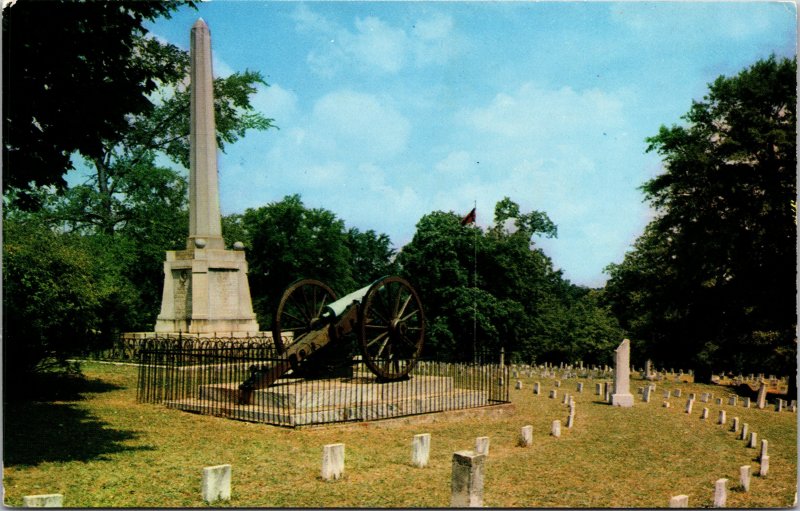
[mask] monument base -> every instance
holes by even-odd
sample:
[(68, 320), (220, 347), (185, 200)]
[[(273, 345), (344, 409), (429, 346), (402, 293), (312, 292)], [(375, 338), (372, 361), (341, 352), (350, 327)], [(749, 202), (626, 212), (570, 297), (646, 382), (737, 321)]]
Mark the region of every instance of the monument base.
[(238, 384), (213, 384), (200, 386), (198, 397), (165, 402), (168, 407), (191, 412), (221, 416), (238, 420), (294, 427), (354, 421), (360, 422), (403, 417), (413, 415), (482, 407), (493, 404), (488, 391), (456, 388), (451, 377), (416, 375), (407, 380), (383, 383), (377, 382), (374, 377), (357, 376), (350, 378), (311, 381), (296, 379), (283, 380), (270, 388), (254, 391), (246, 403), (239, 403)]
[(634, 396), (631, 394), (612, 394), (611, 398), (611, 402), (612, 406), (628, 407), (632, 407), (634, 404)]
[(252, 306), (247, 275), (247, 265), (244, 252), (240, 250), (211, 249), (195, 247), (179, 251), (167, 251), (164, 266), (164, 283), (161, 310), (154, 329), (156, 333), (184, 332), (210, 335), (214, 334), (253, 333), (260, 331)]

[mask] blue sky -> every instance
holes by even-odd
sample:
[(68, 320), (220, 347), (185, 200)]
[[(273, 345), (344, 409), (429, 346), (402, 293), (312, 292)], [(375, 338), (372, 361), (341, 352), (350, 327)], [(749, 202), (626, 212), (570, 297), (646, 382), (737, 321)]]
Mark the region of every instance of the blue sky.
[(249, 134), (219, 157), (222, 213), (242, 212), (299, 192), (307, 206), (329, 208), (348, 225), (388, 234), (398, 249), (412, 238), (419, 218), (435, 209), (465, 214), (477, 203), (478, 225), (490, 225), (495, 202), (508, 195), (526, 211), (543, 210), (559, 226), (557, 239), (533, 239), (574, 284), (602, 287), (607, 277), (602, 271), (607, 264), (620, 261), (652, 216), (637, 187), (662, 171), (659, 156), (646, 152), (645, 138), (656, 134), (660, 125), (676, 124), (719, 74), (732, 75), (768, 55), (794, 56), (796, 51), (796, 7), (786, 2), (309, 2), (209, 1), (148, 26), (153, 34), (187, 49), (191, 25), (201, 16), (211, 28), (215, 75), (247, 69), (260, 71), (270, 84), (254, 97), (254, 106), (275, 121), (280, 130)]

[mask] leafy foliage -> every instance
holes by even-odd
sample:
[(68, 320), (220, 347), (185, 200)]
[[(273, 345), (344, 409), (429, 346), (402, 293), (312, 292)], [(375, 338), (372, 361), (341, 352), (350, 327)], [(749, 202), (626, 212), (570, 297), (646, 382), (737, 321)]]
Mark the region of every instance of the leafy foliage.
[(557, 361), (582, 359), (587, 362), (606, 362), (608, 355), (602, 349), (619, 341), (621, 332), (609, 311), (598, 304), (593, 294), (568, 282), (554, 269), (551, 260), (530, 241), (534, 235), (556, 236), (556, 227), (543, 212), (522, 213), (516, 203), (506, 197), (496, 205), (494, 223), (485, 231), (474, 225), (463, 226), (455, 213), (434, 212), (421, 218), (414, 237), (398, 256), (404, 274), (420, 292), (429, 320), (427, 350), (441, 356), (457, 359), (471, 359), (487, 351), (495, 354), (502, 346), (512, 359), (530, 361), (535, 359)]
[(361, 232), (354, 228), (347, 230), (343, 221), (330, 211), (319, 208), (310, 209), (304, 206), (298, 194), (259, 208), (246, 210), (241, 217), (228, 217), (225, 223), (226, 231), (238, 233), (249, 248), (248, 257), (250, 270), (249, 279), (254, 305), (262, 329), (269, 326), (283, 291), (294, 281), (303, 278), (317, 279), (328, 285), (340, 296), (366, 285), (389, 272), (392, 267), (391, 258), (393, 254), (388, 236), (371, 231)]
[(796, 184), (796, 61), (772, 57), (758, 62), (735, 77), (718, 77), (703, 100), (694, 103), (684, 118), (686, 126), (661, 127), (659, 134), (649, 139), (649, 149), (664, 157), (665, 172), (642, 186), (646, 197), (659, 213), (621, 264), (609, 266), (608, 295), (624, 326), (643, 341), (650, 355), (666, 363), (689, 359), (707, 376), (711, 370), (758, 371), (765, 366), (777, 371), (794, 372), (796, 344), (795, 338)]
[(4, 312), (3, 317), (5, 372), (17, 375), (31, 371), (49, 363), (65, 367), (67, 357), (80, 352), (86, 345), (88, 339), (112, 325), (123, 323), (125, 314), (132, 309), (130, 283), (120, 275), (116, 259), (121, 254), (99, 240), (91, 239), (74, 234), (59, 234), (40, 222), (5, 220), (4, 226), (3, 261)]
[[(67, 187), (62, 175), (71, 167), (70, 154), (77, 151), (90, 158), (102, 156), (104, 140), (114, 139), (127, 128), (127, 115), (144, 115), (153, 107), (148, 97), (162, 83), (175, 79), (175, 69), (153, 58), (152, 48), (159, 45), (156, 41), (144, 38), (144, 22), (162, 16), (169, 17), (172, 11), (190, 2), (142, 2), (132, 1), (92, 2), (20, 0), (6, 5), (3, 10), (3, 145), (4, 193), (9, 186), (26, 190), (31, 182), (36, 186), (53, 185), (60, 189)], [(30, 207), (35, 205), (30, 194), (24, 191), (19, 197), (21, 206)]]

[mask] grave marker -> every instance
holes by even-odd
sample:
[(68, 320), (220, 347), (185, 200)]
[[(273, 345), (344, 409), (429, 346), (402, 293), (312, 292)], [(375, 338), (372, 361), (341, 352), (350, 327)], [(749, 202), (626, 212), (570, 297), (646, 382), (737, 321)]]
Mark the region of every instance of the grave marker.
[(427, 465), (429, 460), (431, 435), (428, 433), (414, 435), (412, 442), (412, 455), (411, 464), (416, 467), (423, 468)]
[(559, 438), (561, 434), (561, 421), (559, 420), (554, 420), (551, 425), (551, 435), (557, 438)]
[(522, 427), (520, 433), (518, 441), (518, 446), (523, 447), (529, 447), (532, 443), (532, 433), (533, 429), (532, 425), (527, 425)]
[(748, 430), (749, 428), (748, 423), (743, 423), (742, 429), (739, 438), (740, 440), (744, 440), (747, 439), (749, 431)]
[(611, 403), (614, 406), (627, 407), (632, 407), (634, 403), (634, 399), (629, 389), (630, 381), (630, 339), (624, 339), (615, 352), (614, 393), (611, 398)]
[(63, 494), (43, 494), (39, 495), (35, 495), (23, 496), (23, 507), (63, 507)]
[(750, 487), (751, 465), (740, 466), (740, 483), (744, 491), (748, 492)]
[(719, 413), (718, 424), (723, 425), (726, 423), (726, 411), (721, 409)]
[(764, 458), (763, 457), (768, 455), (768, 442), (766, 439), (762, 439), (761, 441), (760, 458)]
[(714, 500), (713, 507), (719, 508), (726, 507), (727, 497), (727, 486), (728, 479), (720, 478), (715, 483), (715, 487)]
[(705, 407), (704, 407), (701, 414), (701, 419), (707, 419), (709, 414), (709, 409)]
[(451, 477), (451, 496), (450, 507), (483, 507), (484, 468), (486, 455), (478, 454), (473, 451), (458, 451), (453, 454)]
[(225, 501), (230, 500), (231, 496), (231, 472), (232, 466), (228, 463), (223, 465), (204, 467), (202, 479), (202, 499), (208, 503), (213, 503), (220, 500)]
[(693, 399), (688, 399), (687, 402), (685, 409), (685, 411), (687, 414), (691, 414), (692, 412), (693, 405), (694, 401)]
[(755, 448), (757, 444), (757, 433), (755, 432), (751, 432), (749, 438), (748, 448)]
[(731, 430), (732, 432), (737, 433), (739, 428), (739, 419), (738, 417), (734, 417), (732, 422), (732, 426)]
[(688, 501), (688, 495), (677, 495), (679, 496), (674, 496), (670, 498), (669, 505), (670, 508), (689, 508)]
[(763, 477), (767, 475), (768, 474), (769, 466), (769, 456), (762, 456), (760, 460), (759, 476)]
[(329, 444), (324, 446), (323, 451), (321, 475), (322, 479), (330, 481), (342, 478), (344, 473), (345, 453), (345, 444), (341, 443)]
[(482, 437), (477, 437), (475, 444), (475, 452), (478, 454), (489, 455), (490, 440), (488, 436), (484, 436)]
[(765, 382), (761, 381), (757, 397), (757, 408), (762, 409), (766, 407), (767, 386)]

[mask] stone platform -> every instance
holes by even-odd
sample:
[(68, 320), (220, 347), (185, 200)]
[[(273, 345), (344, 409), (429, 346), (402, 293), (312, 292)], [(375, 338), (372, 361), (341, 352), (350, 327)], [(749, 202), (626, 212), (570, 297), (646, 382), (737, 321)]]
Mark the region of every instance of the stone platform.
[(417, 375), (405, 381), (378, 383), (374, 377), (361, 377), (320, 380), (282, 380), (271, 388), (254, 391), (247, 404), (238, 404), (238, 386), (234, 384), (214, 384), (201, 386), (197, 397), (166, 402), (168, 407), (199, 413), (221, 416), (244, 421), (259, 422), (292, 427), (353, 421), (362, 422), (436, 412), (486, 406), (490, 404), (488, 390), (472, 390), (456, 388), (451, 377)]

